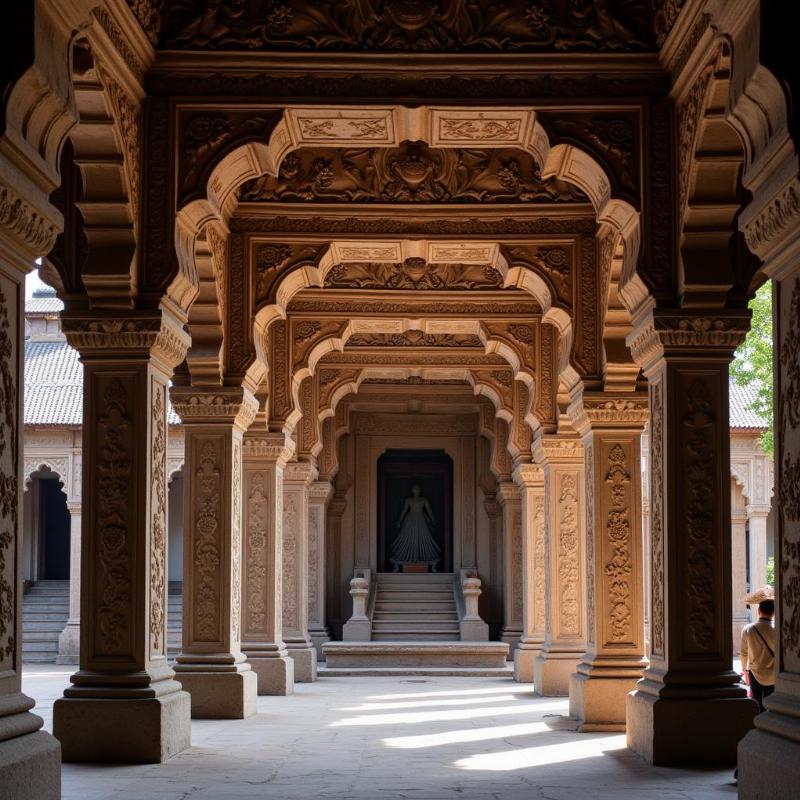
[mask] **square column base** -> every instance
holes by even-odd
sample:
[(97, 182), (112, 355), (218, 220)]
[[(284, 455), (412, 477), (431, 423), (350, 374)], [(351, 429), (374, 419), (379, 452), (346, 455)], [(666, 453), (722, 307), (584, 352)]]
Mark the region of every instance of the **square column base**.
[(514, 669), (514, 680), (523, 683), (534, 683), (535, 663), (540, 651), (539, 649), (529, 649), (521, 644), (513, 651)]
[(541, 696), (569, 696), (570, 679), (581, 659), (581, 655), (577, 653), (564, 653), (540, 652), (535, 661), (534, 668), (534, 693)]
[(753, 728), (753, 720), (758, 710), (757, 704), (745, 696), (741, 697), (667, 698), (636, 690), (629, 694), (627, 700), (627, 746), (648, 762), (657, 766), (681, 766), (704, 765), (735, 766), (738, 742)]
[(248, 656), (248, 662), (257, 679), (257, 695), (262, 696), (287, 696), (293, 694), (295, 679), (295, 665), (293, 659), (286, 655), (267, 658)]
[(583, 732), (626, 731), (626, 710), (627, 696), (635, 687), (641, 675), (626, 677), (609, 677), (591, 676), (580, 673), (575, 673), (570, 676), (569, 695), (569, 715), (579, 721), (578, 731)]
[(241, 719), (257, 714), (257, 678), (251, 669), (240, 671), (209, 671), (176, 669), (176, 677), (191, 697), (191, 717), (198, 719)]
[(288, 645), (287, 650), (289, 657), (294, 661), (294, 679), (296, 683), (308, 683), (317, 681), (317, 654), (314, 646), (309, 646), (298, 648), (294, 648)]
[[(800, 740), (794, 740), (774, 735), (766, 731), (756, 729), (749, 732), (738, 745), (738, 796), (744, 800), (755, 800), (759, 798), (771, 798), (779, 800), (796, 798), (800, 781)], [(800, 735), (800, 725), (794, 720), (789, 723), (790, 727), (797, 727)]]
[(509, 650), (508, 661), (514, 661), (514, 654), (519, 644), (522, 633), (522, 629), (503, 629), (500, 634), (499, 640), (509, 645)]
[(42, 731), (37, 731), (0, 742), (0, 785), (3, 789), (3, 796), (20, 800), (61, 800), (61, 756), (59, 743), (54, 737)]
[(55, 701), (53, 709), (53, 732), (60, 742), (63, 762), (162, 763), (191, 746), (190, 729), (191, 698), (186, 691), (175, 691), (155, 698), (128, 699), (65, 697)]
[(321, 629), (316, 631), (311, 629), (309, 632), (309, 636), (313, 645), (317, 652), (317, 661), (321, 662), (325, 660), (325, 656), (321, 646), (331, 640), (330, 633), (326, 630)]

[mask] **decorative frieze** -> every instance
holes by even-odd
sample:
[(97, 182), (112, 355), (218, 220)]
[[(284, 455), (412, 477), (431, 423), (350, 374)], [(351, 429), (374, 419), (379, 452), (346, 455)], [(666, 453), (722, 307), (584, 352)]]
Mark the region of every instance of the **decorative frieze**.
[(12, 236), (31, 257), (46, 255), (54, 246), (58, 233), (56, 225), (36, 210), (20, 195), (8, 186), (0, 186), (0, 229)]
[(157, 380), (151, 380), (152, 407), (150, 423), (153, 431), (152, 448), (151, 493), (151, 533), (152, 539), (150, 555), (150, 641), (151, 657), (165, 655), (167, 572), (167, 510), (166, 489), (167, 485), (166, 464), (167, 447), (166, 442), (166, 387)]
[(743, 224), (742, 230), (749, 249), (754, 254), (764, 258), (783, 240), (792, 237), (796, 232), (800, 218), (800, 182), (795, 178), (775, 196), (753, 217)]

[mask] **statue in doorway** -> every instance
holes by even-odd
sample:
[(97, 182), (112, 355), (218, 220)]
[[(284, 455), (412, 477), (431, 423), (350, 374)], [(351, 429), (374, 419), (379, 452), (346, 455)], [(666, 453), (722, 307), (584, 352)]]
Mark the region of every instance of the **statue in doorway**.
[(413, 484), (412, 495), (405, 500), (402, 512), (397, 522), (400, 533), (392, 544), (390, 560), (394, 567), (394, 571), (398, 572), (402, 564), (421, 563), (428, 563), (435, 573), (440, 556), (440, 548), (431, 531), (432, 527), (437, 523), (428, 500), (423, 496), (420, 484)]

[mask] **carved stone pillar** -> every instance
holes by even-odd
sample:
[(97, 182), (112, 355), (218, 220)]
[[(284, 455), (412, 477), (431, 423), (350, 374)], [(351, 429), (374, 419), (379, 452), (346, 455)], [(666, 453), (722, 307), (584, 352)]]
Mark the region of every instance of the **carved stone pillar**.
[(534, 678), (534, 665), (545, 637), (545, 506), (544, 473), (540, 466), (532, 464), (521, 464), (514, 470), (514, 480), (519, 487), (521, 502), (521, 530), (523, 597), (522, 624), (522, 634), (514, 654), (514, 679), (520, 682), (531, 683)]
[(244, 547), (242, 648), (257, 677), (258, 694), (284, 696), (292, 693), (294, 688), (294, 662), (289, 656), (283, 638), (282, 608), (283, 498), (283, 477), (285, 465), (293, 453), (295, 445), (285, 435), (251, 431), (244, 436)]
[(314, 682), (317, 676), (317, 653), (308, 631), (308, 606), (309, 488), (317, 476), (317, 469), (309, 462), (290, 462), (284, 471), (283, 546), (283, 615), (284, 637), (289, 654), (294, 661), (296, 682)]
[(534, 665), (534, 681), (536, 694), (550, 696), (568, 695), (570, 678), (586, 648), (585, 595), (585, 525), (582, 501), (584, 494), (584, 452), (580, 439), (547, 437), (535, 441), (537, 462), (544, 466), (545, 484), (545, 639)]
[(174, 367), (184, 358), (189, 340), (179, 320), (164, 312), (150, 316), (102, 318), (66, 315), (61, 319), (69, 342), (79, 350), (84, 366), (82, 559), (81, 563), (80, 668), (71, 678), (72, 685), (54, 705), (53, 727), (66, 761), (164, 761), (190, 745), (190, 697), (176, 680), (166, 656), (167, 538), (167, 387)]
[(645, 655), (641, 493), (641, 432), (647, 418), (647, 400), (639, 397), (609, 399), (607, 395), (598, 399), (585, 398), (573, 407), (573, 426), (583, 434), (585, 454), (586, 561), (587, 581), (587, 650), (570, 681), (570, 716), (579, 720), (581, 731), (625, 730), (625, 711), (627, 694), (634, 689), (647, 663)]
[[(746, 799), (795, 797), (800, 783), (800, 371), (800, 271), (797, 258), (797, 242), (792, 249), (776, 242), (776, 259), (786, 258), (789, 264), (781, 271), (773, 271), (774, 285), (776, 371), (775, 420), (775, 552), (776, 574), (776, 672), (775, 693), (766, 700), (767, 712), (756, 717), (755, 730), (748, 733), (738, 747), (739, 797)], [(789, 227), (769, 226), (765, 229), (774, 234), (784, 232), (793, 234), (796, 240), (799, 230), (796, 217)], [(795, 182), (792, 186), (795, 199), (800, 188)], [(796, 211), (796, 202), (788, 206)]]
[(315, 481), (309, 491), (308, 578), (308, 624), (309, 634), (318, 654), (318, 658), (322, 659), (322, 645), (330, 639), (330, 633), (326, 621), (326, 526), (328, 503), (333, 493), (333, 487), (329, 481)]
[[(22, 559), (22, 445), (23, 417), (22, 395), (24, 300), (24, 276), (37, 254), (29, 253), (14, 240), (6, 239), (5, 224), (0, 223), (0, 732), (0, 784), (9, 796), (23, 800), (54, 800), (60, 797), (60, 755), (58, 741), (41, 729), (43, 720), (31, 712), (35, 702), (21, 692), (22, 589), (20, 564)], [(0, 189), (0, 207), (5, 212), (14, 208), (15, 195), (3, 185)], [(26, 204), (22, 203), (17, 209), (30, 225), (36, 217)], [(17, 250), (20, 256), (12, 259)]]
[(747, 517), (749, 533), (750, 584), (753, 591), (767, 584), (767, 519), (769, 512), (769, 507), (748, 505), (747, 510)]
[(67, 504), (70, 515), (70, 562), (69, 601), (69, 617), (66, 625), (59, 636), (57, 663), (62, 664), (77, 664), (79, 660), (80, 648), (80, 580), (82, 507), (80, 502), (69, 501)]
[(747, 517), (743, 514), (736, 514), (732, 508), (731, 529), (732, 557), (732, 641), (733, 653), (739, 655), (740, 649), (742, 628), (748, 623), (748, 608), (744, 601), (747, 591), (747, 578), (746, 559), (747, 543), (746, 539)]
[(514, 658), (513, 653), (522, 635), (523, 595), (522, 538), (521, 527), (521, 502), (519, 488), (512, 481), (503, 481), (498, 484), (497, 499), (502, 508), (503, 528), (503, 622), (500, 636), (500, 640), (509, 644), (509, 660)]
[(177, 386), (172, 389), (173, 406), (182, 419), (185, 431), (183, 617), (183, 643), (174, 667), (184, 687), (192, 696), (192, 716), (196, 718), (243, 718), (256, 713), (257, 678), (241, 649), (242, 581), (242, 434), (255, 417), (258, 403), (249, 391), (235, 388), (202, 388)]
[(651, 662), (636, 690), (628, 696), (627, 727), (629, 747), (656, 765), (735, 763), (736, 744), (751, 727), (756, 708), (732, 668), (731, 627), (730, 482), (728, 368), (734, 350), (744, 336), (748, 319), (719, 311), (708, 317), (662, 312), (639, 320), (628, 339), (637, 362), (643, 365), (649, 384), (651, 459)]

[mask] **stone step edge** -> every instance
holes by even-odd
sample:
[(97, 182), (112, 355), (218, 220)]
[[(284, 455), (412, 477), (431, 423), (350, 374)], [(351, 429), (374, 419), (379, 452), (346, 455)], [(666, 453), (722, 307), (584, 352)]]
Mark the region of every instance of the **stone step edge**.
[(473, 677), (496, 677), (513, 679), (513, 666), (501, 667), (361, 667), (329, 667), (319, 664), (317, 674), (319, 678), (332, 677), (393, 677), (416, 676)]

